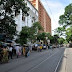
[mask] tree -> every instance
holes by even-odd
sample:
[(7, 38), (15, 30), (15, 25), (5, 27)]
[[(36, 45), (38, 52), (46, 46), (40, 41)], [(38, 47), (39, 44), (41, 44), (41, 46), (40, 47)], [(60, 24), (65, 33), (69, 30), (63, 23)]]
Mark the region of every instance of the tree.
[(59, 36), (57, 34), (53, 36), (54, 44), (58, 44), (58, 40)]
[(72, 3), (70, 4), (69, 5), (65, 7), (65, 11), (64, 14), (59, 17), (59, 21), (60, 27), (59, 26), (56, 30), (58, 34), (59, 32), (59, 35), (63, 35), (66, 36), (65, 33), (66, 33), (66, 29), (70, 27), (71, 25), (72, 27)]
[(69, 5), (65, 7), (65, 11), (64, 14), (59, 17), (59, 24), (66, 28), (68, 26), (72, 26), (72, 3), (70, 4)]
[(29, 38), (30, 34), (30, 28), (28, 26), (24, 26), (26, 27), (23, 27), (21, 32), (20, 33), (18, 41), (19, 39), (19, 43), (23, 44), (22, 45), (27, 43), (27, 38)]
[(70, 40), (72, 43), (72, 26), (69, 28), (67, 28), (66, 33), (66, 39), (69, 43)]
[(53, 43), (53, 35), (52, 37), (50, 33), (41, 32), (43, 33), (38, 33), (37, 38), (37, 40), (44, 40), (42, 41), (47, 42), (47, 40), (50, 40), (50, 43)]
[[(59, 36), (64, 35), (65, 36), (67, 41), (70, 42), (68, 41), (72, 41), (72, 34), (71, 30), (72, 26), (72, 3), (70, 4), (69, 5), (65, 7), (65, 11), (64, 14), (59, 17), (59, 21), (60, 27), (57, 28), (56, 31), (59, 35)], [(60, 38), (60, 40), (61, 40), (61, 39)]]
[(15, 20), (14, 19), (15, 15), (20, 13), (20, 10), (22, 10), (23, 15), (27, 14), (28, 16), (28, 13), (27, 13), (29, 9), (25, 3), (24, 0), (0, 0), (0, 33), (3, 34), (3, 33), (7, 35), (7, 37), (10, 37), (8, 38), (13, 39), (13, 37), (16, 33), (16, 27)]
[(40, 22), (37, 22), (33, 23), (33, 24), (31, 28), (31, 32), (30, 35), (31, 33), (30, 39), (34, 41), (36, 41), (37, 37), (40, 33), (40, 31), (43, 31), (43, 27), (41, 26)]
[(38, 33), (37, 38), (37, 40), (43, 40), (44, 42), (46, 35), (46, 33), (44, 32), (40, 33)]
[(35, 34), (36, 34), (40, 31), (43, 31), (43, 27), (41, 26), (40, 22), (37, 22), (33, 23), (33, 24), (31, 28), (34, 29)]
[(28, 40), (31, 41), (33, 40), (34, 42), (36, 40), (36, 36), (37, 36), (39, 30), (42, 30), (42, 28), (39, 22), (34, 22), (36, 23), (32, 23), (34, 24), (30, 27), (27, 26), (23, 27), (21, 32), (20, 33), (18, 42), (22, 44), (22, 46), (25, 42), (26, 44)]
[(58, 43), (61, 44), (63, 44), (65, 40), (65, 39), (61, 37), (61, 38), (58, 39)]
[(64, 27), (57, 27), (59, 28), (55, 29), (55, 31), (59, 36), (64, 35), (65, 30), (66, 31)]

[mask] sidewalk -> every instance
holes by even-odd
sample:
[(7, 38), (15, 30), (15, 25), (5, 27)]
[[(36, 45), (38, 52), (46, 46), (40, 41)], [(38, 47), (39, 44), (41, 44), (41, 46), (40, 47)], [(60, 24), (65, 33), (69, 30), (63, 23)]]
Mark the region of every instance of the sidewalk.
[(72, 48), (66, 48), (64, 53), (64, 57), (62, 62), (61, 67), (59, 72), (72, 72)]

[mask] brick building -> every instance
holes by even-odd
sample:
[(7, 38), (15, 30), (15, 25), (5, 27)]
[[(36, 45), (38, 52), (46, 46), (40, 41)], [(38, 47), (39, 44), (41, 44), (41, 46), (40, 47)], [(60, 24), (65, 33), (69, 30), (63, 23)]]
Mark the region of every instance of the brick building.
[(44, 32), (48, 32), (51, 33), (51, 20), (47, 12), (42, 4), (40, 0), (39, 0), (38, 5), (39, 18), (39, 20), (41, 24), (44, 29)]
[[(38, 5), (38, 15), (39, 22), (40, 22), (44, 30), (44, 32), (48, 32), (51, 33), (51, 20), (46, 10), (40, 0), (29, 0), (35, 7), (36, 9), (37, 6), (35, 6)], [(39, 4), (36, 4), (37, 3)], [(35, 4), (35, 5), (34, 5), (34, 4)]]

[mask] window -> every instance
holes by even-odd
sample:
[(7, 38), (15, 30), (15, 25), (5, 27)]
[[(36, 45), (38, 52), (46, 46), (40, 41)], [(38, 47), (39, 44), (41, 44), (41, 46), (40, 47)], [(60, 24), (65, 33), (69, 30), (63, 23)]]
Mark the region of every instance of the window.
[(20, 11), (16, 12), (15, 10), (15, 16), (19, 15)]
[(33, 24), (33, 19), (32, 22)]
[(25, 21), (25, 17), (23, 16), (22, 15), (22, 20)]

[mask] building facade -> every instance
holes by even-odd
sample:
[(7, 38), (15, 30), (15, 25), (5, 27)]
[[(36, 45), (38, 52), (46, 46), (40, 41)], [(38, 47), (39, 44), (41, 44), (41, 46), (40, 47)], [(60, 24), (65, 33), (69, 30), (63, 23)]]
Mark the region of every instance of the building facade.
[(22, 27), (27, 26), (31, 27), (33, 23), (38, 21), (38, 12), (36, 8), (29, 2), (31, 1), (25, 0), (25, 3), (27, 3), (27, 5), (30, 9), (28, 13), (29, 13), (29, 16), (23, 16), (22, 14), (22, 10), (20, 10), (20, 14), (15, 17), (15, 21), (17, 25), (16, 29), (18, 32), (19, 33), (22, 29)]
[(40, 0), (29, 0), (35, 7), (39, 7), (37, 8), (38, 10), (38, 19), (41, 24), (42, 28), (43, 26), (44, 32), (48, 32), (51, 33), (51, 19), (48, 14), (46, 10)]
[(38, 10), (38, 0), (29, 0), (36, 9)]
[(39, 21), (44, 29), (44, 32), (48, 32), (51, 33), (51, 20), (47, 12), (42, 4), (40, 0), (39, 0), (38, 4), (38, 8), (39, 18), (38, 16), (39, 20)]

